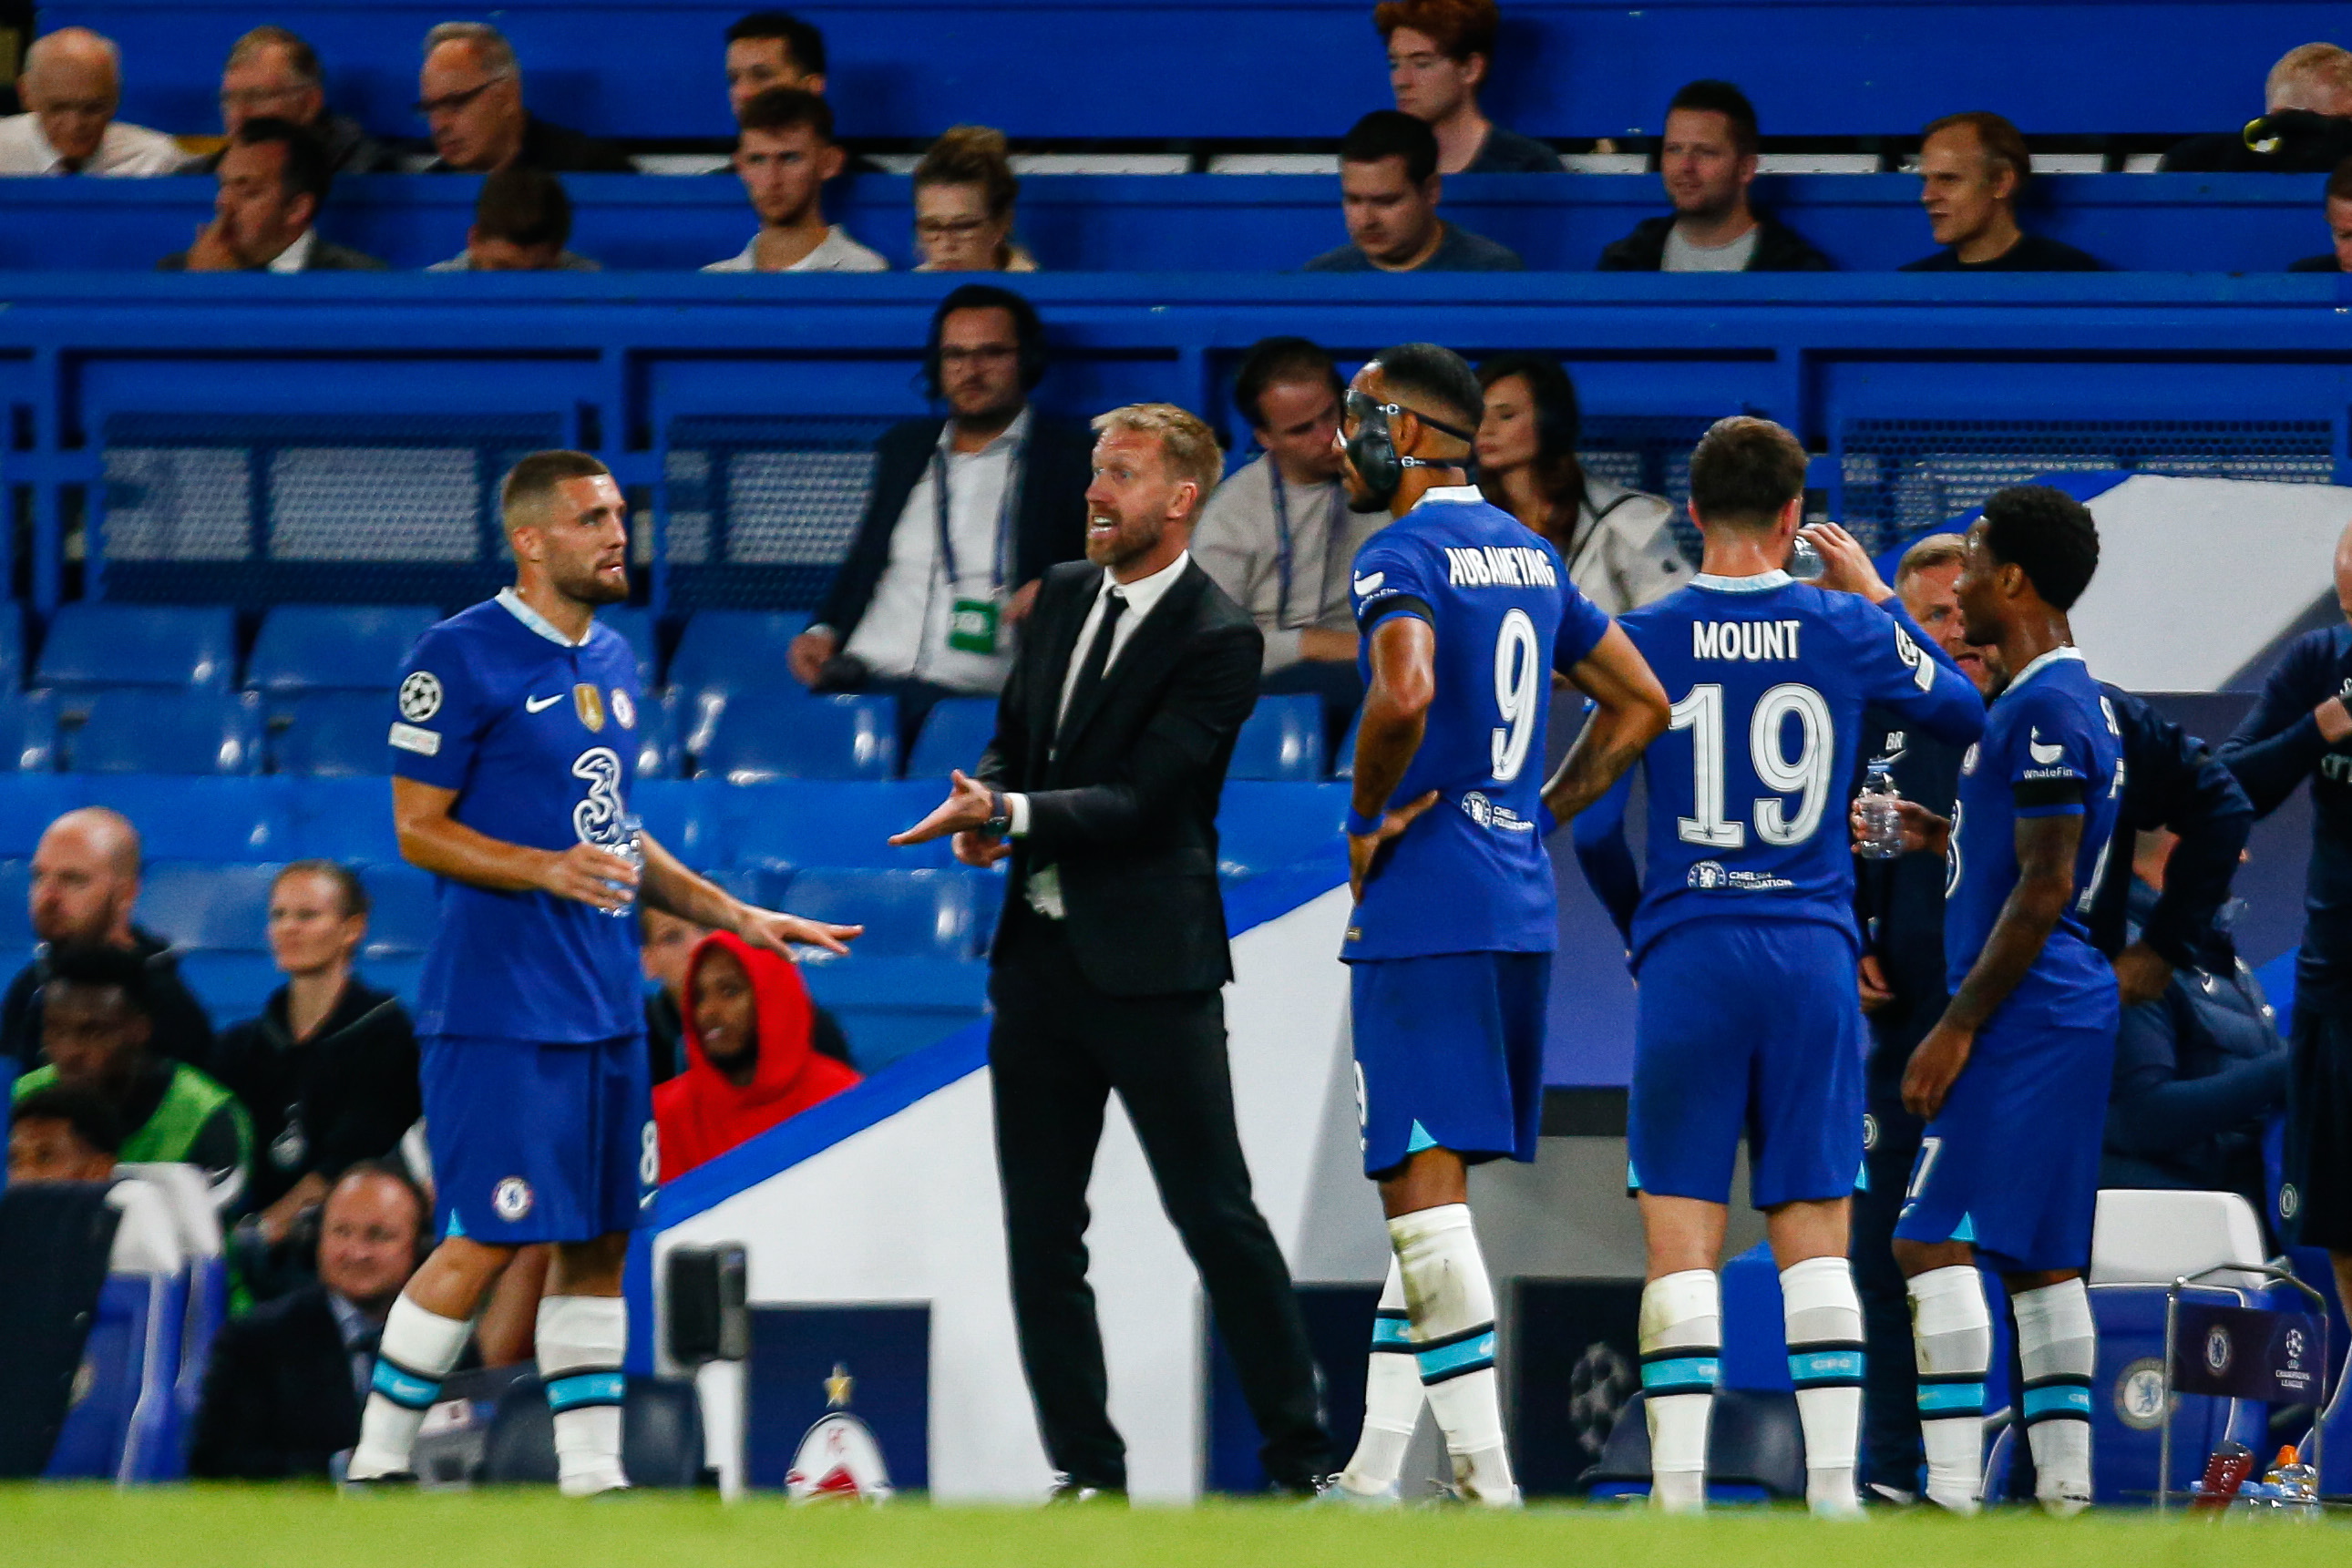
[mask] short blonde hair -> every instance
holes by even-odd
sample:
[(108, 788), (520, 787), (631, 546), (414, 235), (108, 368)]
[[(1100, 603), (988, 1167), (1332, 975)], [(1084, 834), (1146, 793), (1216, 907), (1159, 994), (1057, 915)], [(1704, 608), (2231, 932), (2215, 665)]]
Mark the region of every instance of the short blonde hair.
[(1960, 562), (1965, 556), (1966, 543), (1964, 535), (1940, 531), (1918, 540), (1906, 549), (1898, 562), (1894, 583), (1898, 591), (1908, 580), (1921, 572)]
[(1157, 436), (1164, 472), (1174, 481), (1192, 481), (1197, 489), (1192, 514), (1196, 517), (1223, 476), (1223, 455), (1210, 427), (1197, 416), (1171, 403), (1152, 402), (1126, 405), (1097, 416), (1091, 423), (1097, 434), (1115, 431)]
[(2291, 49), (2275, 63), (2265, 80), (2266, 112), (2302, 110), (2339, 116), (2352, 110), (2352, 52), (2332, 43), (2314, 42)]

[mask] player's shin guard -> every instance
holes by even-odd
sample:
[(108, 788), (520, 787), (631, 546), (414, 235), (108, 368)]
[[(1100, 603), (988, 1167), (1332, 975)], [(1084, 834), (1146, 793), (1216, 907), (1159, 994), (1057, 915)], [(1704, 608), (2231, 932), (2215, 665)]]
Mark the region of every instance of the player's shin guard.
[(1977, 1512), (1983, 1471), (1982, 1442), (1986, 1379), (1991, 1351), (1991, 1322), (1978, 1271), (1973, 1266), (1953, 1266), (1927, 1271), (1906, 1281), (1913, 1307), (1915, 1345), (1918, 1375), (1918, 1408), (1928, 1469), (1927, 1496), (1940, 1507), (1964, 1515)]
[(536, 1327), (537, 1359), (554, 1424), (561, 1488), (566, 1496), (584, 1496), (628, 1485), (621, 1462), (622, 1413), (625, 1383), (622, 1369), (626, 1345), (626, 1307), (624, 1300), (611, 1297), (549, 1296), (541, 1302)]
[(1652, 1507), (1672, 1512), (1696, 1511), (1704, 1508), (1706, 1462), (1714, 1386), (1717, 1380), (1721, 1319), (1718, 1279), (1713, 1270), (1697, 1270), (1668, 1274), (1648, 1282), (1641, 1299), (1639, 1331), (1644, 1404), (1650, 1435), (1653, 1475)]
[(434, 1314), (403, 1295), (391, 1307), (379, 1343), (379, 1354), (362, 1416), (361, 1435), (346, 1471), (352, 1479), (364, 1479), (410, 1471), (412, 1447), (425, 1412), (437, 1397), (441, 1383), (461, 1354), (470, 1332), (470, 1322)]
[(1339, 1481), (1350, 1491), (1366, 1496), (1384, 1495), (1399, 1484), (1402, 1466), (1424, 1400), (1412, 1334), (1401, 1264), (1393, 1254), (1375, 1319), (1367, 1375), (1364, 1420), (1358, 1447)]
[(2095, 1370), (2096, 1333), (2083, 1280), (2076, 1279), (2015, 1295), (2012, 1300), (2023, 1382), (2021, 1404), (2037, 1473), (2037, 1497), (2047, 1511), (2070, 1515), (2088, 1506), (2091, 1484), (2091, 1385)]
[(1388, 1221), (1413, 1336), (1421, 1385), (1447, 1442), (1455, 1485), (1466, 1500), (1496, 1507), (1514, 1506), (1519, 1500), (1505, 1443), (1495, 1364), (1494, 1296), (1466, 1205), (1455, 1204), (1421, 1210)]
[(1824, 1256), (1801, 1260), (1780, 1272), (1788, 1358), (1805, 1440), (1809, 1506), (1816, 1515), (1844, 1516), (1860, 1512), (1855, 1476), (1864, 1367), (1863, 1318), (1850, 1265), (1844, 1258)]

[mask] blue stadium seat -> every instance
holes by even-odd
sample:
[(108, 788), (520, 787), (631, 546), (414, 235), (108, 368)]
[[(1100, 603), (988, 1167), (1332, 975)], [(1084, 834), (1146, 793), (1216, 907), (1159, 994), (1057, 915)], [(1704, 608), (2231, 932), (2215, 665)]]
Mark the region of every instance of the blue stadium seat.
[(261, 1015), (271, 994), (287, 981), (269, 955), (263, 952), (194, 950), (179, 956), (179, 974), (220, 1030)]
[(276, 697), (322, 690), (385, 692), (394, 688), (415, 642), (441, 617), (434, 607), (287, 604), (270, 610), (264, 620), (247, 664), (245, 685)]
[(272, 779), (115, 774), (77, 779), (75, 804), (104, 806), (121, 812), (141, 831), (144, 855), (151, 861), (267, 862), (287, 859), (293, 834), (287, 784)]
[(24, 638), (24, 607), (14, 600), (0, 604), (0, 691), (14, 691), (22, 686), (24, 674), (23, 649)]
[(88, 781), (54, 774), (0, 772), (0, 858), (14, 860), (30, 858), (46, 826), (62, 813), (82, 803)]
[(439, 925), (437, 880), (424, 870), (404, 864), (369, 864), (361, 872), (372, 905), (367, 935), (360, 954), (366, 960), (422, 956)]
[(292, 821), (291, 848), (282, 858), (321, 858), (361, 863), (400, 863), (402, 859), (393, 822), (390, 782), (385, 777), (299, 777), (283, 781)]
[(1003, 895), (1001, 880), (965, 870), (894, 870), (817, 869), (793, 873), (782, 898), (793, 914), (825, 922), (864, 925), (866, 932), (854, 943), (855, 955), (965, 959), (977, 958), (985, 910)]
[(22, 693), (10, 686), (0, 686), (0, 768), (26, 771), (49, 771), (56, 767), (57, 719), (54, 698), (47, 692)]
[(677, 716), (684, 748), (698, 756), (709, 740), (730, 698), (738, 692), (763, 692), (772, 700), (808, 695), (787, 671), (790, 643), (810, 624), (805, 612), (704, 611), (688, 620), (669, 665), (667, 686), (682, 705)]
[(698, 771), (740, 784), (782, 778), (887, 780), (897, 773), (897, 704), (891, 697), (864, 695), (815, 698), (764, 691), (740, 693), (730, 698), (698, 758)]
[(713, 801), (724, 814), (723, 835), (729, 860), (741, 865), (776, 869), (816, 866), (909, 869), (954, 866), (950, 844), (944, 839), (905, 848), (889, 845), (887, 839), (921, 821), (943, 799), (944, 789), (933, 779), (846, 784), (813, 780), (786, 779), (736, 787), (720, 787)]
[(61, 606), (50, 619), (34, 684), (38, 686), (77, 690), (119, 685), (227, 690), (235, 669), (235, 612), (226, 608), (153, 606), (79, 601)]
[(174, 1390), (180, 1377), (194, 1262), (181, 1245), (179, 1227), (161, 1194), (145, 1194), (124, 1203), (106, 1278), (90, 1317), (73, 1402), (58, 1434), (44, 1479), (146, 1482), (179, 1479), (185, 1476), (184, 1434)]
[(263, 756), (260, 704), (256, 694), (121, 687), (89, 692), (79, 698), (83, 721), (70, 731), (67, 750), (71, 770), (87, 773), (153, 773), (247, 775), (259, 772)]
[(16, 955), (35, 945), (36, 939), (30, 922), (29, 908), (30, 868), (27, 860), (0, 860), (0, 964), (13, 965)]
[(382, 776), (389, 771), (387, 737), (394, 712), (391, 697), (383, 692), (316, 691), (299, 695), (279, 705), (268, 723), (269, 750), (274, 772), (310, 776)]
[(1323, 719), (1321, 699), (1312, 695), (1262, 695), (1237, 738), (1227, 777), (1236, 779), (1311, 782), (1325, 778)]
[(419, 956), (366, 959), (363, 965), (363, 977), (369, 984), (394, 994), (413, 1014), (418, 1004), (423, 958)]
[(268, 903), (271, 884), (279, 868), (275, 864), (224, 863), (191, 861), (156, 861), (146, 866), (136, 912), (137, 922), (179, 946), (197, 950), (266, 954)]
[(994, 732), (999, 704), (994, 697), (944, 698), (929, 711), (922, 729), (912, 748), (906, 770), (908, 779), (944, 780), (952, 768), (971, 772)]
[(684, 773), (684, 758), (677, 731), (676, 716), (680, 705), (675, 694), (664, 694), (660, 699), (648, 698), (637, 710), (635, 735), (637, 743), (636, 777), (639, 780), (676, 779)]
[(704, 871), (726, 862), (724, 832), (725, 820), (720, 808), (723, 796), (732, 791), (717, 779), (641, 779), (631, 792), (628, 803), (644, 822), (646, 832), (690, 868)]
[(1332, 773), (1335, 779), (1352, 779), (1354, 759), (1361, 717), (1361, 709), (1360, 706), (1352, 716), (1336, 753)]
[(657, 647), (655, 623), (650, 611), (641, 606), (613, 606), (600, 609), (595, 616), (599, 622), (621, 633), (635, 653), (640, 685), (649, 694), (656, 688)]
[(857, 953), (849, 958), (806, 962), (801, 970), (814, 999), (836, 1017), (848, 1040), (854, 1064), (869, 1074), (985, 1017), (988, 967), (980, 962)]
[(1232, 879), (1297, 862), (1337, 848), (1349, 807), (1350, 785), (1343, 783), (1292, 783), (1239, 780), (1225, 785), (1218, 819), (1220, 874)]

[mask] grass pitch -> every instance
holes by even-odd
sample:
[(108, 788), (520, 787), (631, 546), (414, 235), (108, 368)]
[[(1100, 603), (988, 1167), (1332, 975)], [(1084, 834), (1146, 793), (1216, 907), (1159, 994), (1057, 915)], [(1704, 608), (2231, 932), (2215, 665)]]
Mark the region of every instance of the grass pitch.
[(1798, 1512), (1723, 1511), (1701, 1520), (1662, 1520), (1601, 1508), (1540, 1506), (1507, 1517), (1423, 1510), (1378, 1514), (1253, 1503), (1166, 1509), (1055, 1511), (923, 1506), (797, 1508), (768, 1499), (727, 1506), (708, 1496), (645, 1495), (578, 1505), (550, 1495), (488, 1492), (341, 1499), (319, 1487), (191, 1488), (121, 1492), (102, 1486), (0, 1488), (0, 1564), (14, 1568), (721, 1568), (803, 1563), (829, 1568), (1364, 1568), (1407, 1563), (1441, 1568), (2169, 1568), (2287, 1560), (2306, 1563), (2352, 1562), (2352, 1525), (2245, 1517), (2219, 1522), (2111, 1511), (2062, 1523), (2014, 1510), (1970, 1521), (1920, 1516), (1876, 1516), (1853, 1525), (1820, 1525)]

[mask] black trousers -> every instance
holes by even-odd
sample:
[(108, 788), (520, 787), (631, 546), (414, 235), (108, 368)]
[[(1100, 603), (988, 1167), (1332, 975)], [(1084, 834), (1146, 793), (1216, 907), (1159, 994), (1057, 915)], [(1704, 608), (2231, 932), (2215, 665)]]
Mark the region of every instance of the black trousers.
[(1125, 1488), (1125, 1444), (1108, 1416), (1105, 1357), (1087, 1270), (1088, 1184), (1111, 1092), (1126, 1105), (1166, 1210), (1198, 1270), (1262, 1437), (1264, 1468), (1277, 1485), (1301, 1487), (1333, 1468), (1307, 1336), (1282, 1254), (1255, 1202), (1234, 1120), (1220, 992), (1213, 991), (1138, 998), (1110, 997), (1085, 979), (1057, 924), (1016, 906), (1007, 912), (990, 987), (995, 1011), (990, 1043), (996, 1137), (1019, 1344), (1048, 1455), (1055, 1469), (1081, 1486)]
[(1914, 1339), (1906, 1286), (1890, 1246), (1920, 1145), (1924, 1122), (1903, 1108), (1899, 1093), (1882, 1090), (1871, 1095), (1865, 1165), (1868, 1186), (1853, 1197), (1850, 1250), (1855, 1283), (1863, 1308), (1865, 1346), (1864, 1398), (1860, 1479), (1906, 1491), (1917, 1491), (1924, 1455), (1916, 1403), (1917, 1383)]

